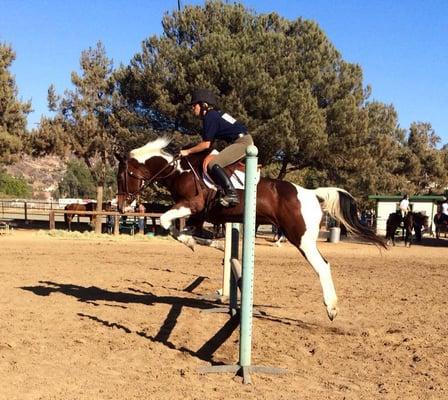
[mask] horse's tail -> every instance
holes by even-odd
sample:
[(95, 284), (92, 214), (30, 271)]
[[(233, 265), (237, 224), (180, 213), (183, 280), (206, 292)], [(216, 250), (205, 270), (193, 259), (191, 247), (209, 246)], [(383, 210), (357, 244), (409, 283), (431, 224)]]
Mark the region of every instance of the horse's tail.
[(361, 224), (358, 218), (358, 208), (355, 200), (352, 195), (343, 189), (331, 187), (315, 188), (314, 192), (318, 198), (322, 203), (323, 210), (328, 212), (331, 216), (344, 225), (347, 230), (348, 231), (378, 246), (386, 248), (387, 247), (383, 239), (378, 236), (369, 228)]

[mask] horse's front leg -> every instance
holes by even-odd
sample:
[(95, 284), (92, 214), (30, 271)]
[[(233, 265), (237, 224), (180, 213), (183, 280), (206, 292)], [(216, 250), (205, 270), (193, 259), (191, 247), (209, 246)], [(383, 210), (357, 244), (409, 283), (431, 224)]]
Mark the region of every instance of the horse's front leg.
[(178, 203), (173, 206), (174, 207), (169, 210), (160, 216), (160, 223), (163, 228), (167, 230), (174, 227), (173, 222), (174, 220), (187, 217), (191, 215), (192, 211), (188, 203), (181, 202), (183, 203)]
[(412, 231), (407, 229), (406, 231), (405, 242), (405, 247), (411, 247), (412, 239)]

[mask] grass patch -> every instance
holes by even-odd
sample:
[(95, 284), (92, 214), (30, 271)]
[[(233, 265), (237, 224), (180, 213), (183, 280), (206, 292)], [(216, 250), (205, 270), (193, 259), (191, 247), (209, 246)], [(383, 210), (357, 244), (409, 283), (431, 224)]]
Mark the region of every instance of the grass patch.
[(84, 231), (86, 232), (60, 230), (57, 229), (53, 230), (39, 230), (37, 233), (38, 236), (43, 237), (49, 237), (61, 239), (82, 240), (93, 240), (116, 241), (120, 242), (123, 241), (150, 241), (155, 239), (160, 240), (174, 240), (170, 235), (164, 236), (156, 236), (138, 235), (140, 234), (132, 235), (122, 234), (118, 235), (102, 234), (97, 234), (99, 233)]

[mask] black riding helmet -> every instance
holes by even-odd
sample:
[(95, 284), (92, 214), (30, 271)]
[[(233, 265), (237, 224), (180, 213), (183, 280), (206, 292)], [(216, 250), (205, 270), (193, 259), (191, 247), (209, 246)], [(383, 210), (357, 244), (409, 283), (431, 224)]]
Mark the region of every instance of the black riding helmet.
[(206, 103), (211, 106), (215, 106), (217, 105), (217, 101), (215, 96), (210, 90), (201, 88), (195, 90), (192, 95), (192, 99), (189, 105), (193, 105), (199, 103)]

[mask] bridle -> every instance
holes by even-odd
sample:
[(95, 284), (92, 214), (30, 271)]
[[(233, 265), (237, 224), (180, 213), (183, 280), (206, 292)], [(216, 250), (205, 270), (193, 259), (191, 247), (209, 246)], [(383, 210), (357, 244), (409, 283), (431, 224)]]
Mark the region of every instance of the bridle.
[[(143, 175), (136, 174), (134, 171), (130, 171), (128, 165), (128, 160), (125, 161), (124, 186), (125, 192), (118, 191), (117, 194), (118, 195), (126, 196), (126, 200), (132, 202), (144, 189), (157, 180), (161, 180), (165, 179), (169, 177), (175, 173), (177, 169), (176, 163), (182, 156), (176, 156), (155, 174), (152, 177), (148, 178)], [(129, 188), (128, 175), (134, 178), (143, 181), (137, 191), (130, 193)], [(171, 168), (166, 175), (160, 176), (168, 167), (172, 167)]]

